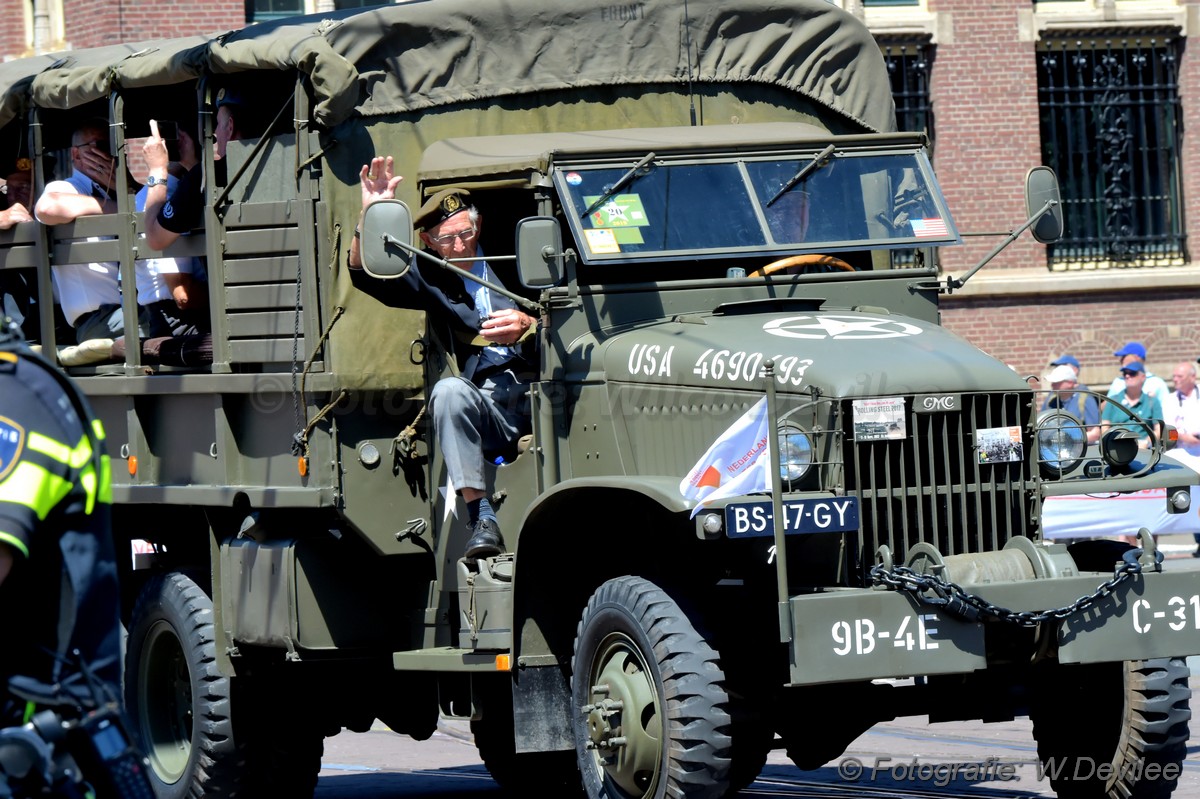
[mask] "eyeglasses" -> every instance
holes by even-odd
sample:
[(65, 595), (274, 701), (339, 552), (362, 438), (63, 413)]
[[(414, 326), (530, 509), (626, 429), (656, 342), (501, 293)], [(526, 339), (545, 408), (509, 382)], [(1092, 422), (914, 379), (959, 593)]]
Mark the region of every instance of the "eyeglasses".
[(1131, 377), (1137, 376), (1142, 373), (1136, 372), (1126, 372), (1122, 371), (1121, 374), (1122, 378), (1127, 379)]
[(477, 229), (472, 225), (470, 228), (454, 233), (447, 234), (439, 236), (431, 236), (431, 240), (439, 244), (450, 244), (459, 239), (465, 243), (469, 239), (474, 238), (477, 233)]
[(109, 150), (109, 141), (104, 139), (94, 139), (78, 144), (72, 145), (72, 147), (81, 148), (85, 147), (91, 144), (96, 144), (102, 149)]

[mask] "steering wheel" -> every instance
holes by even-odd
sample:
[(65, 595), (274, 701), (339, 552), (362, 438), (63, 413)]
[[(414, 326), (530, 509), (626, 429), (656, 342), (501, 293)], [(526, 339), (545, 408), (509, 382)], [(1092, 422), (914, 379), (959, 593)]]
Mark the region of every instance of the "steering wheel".
[(801, 267), (801, 275), (811, 267), (824, 267), (826, 272), (831, 268), (844, 271), (856, 271), (854, 267), (845, 261), (834, 256), (823, 254), (801, 254), (777, 260), (747, 274), (746, 277), (759, 277), (769, 275), (779, 271), (793, 267)]

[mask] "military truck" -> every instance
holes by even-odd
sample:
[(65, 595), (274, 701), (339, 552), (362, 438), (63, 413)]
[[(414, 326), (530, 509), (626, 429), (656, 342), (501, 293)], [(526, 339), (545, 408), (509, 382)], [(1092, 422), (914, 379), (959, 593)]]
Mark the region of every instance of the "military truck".
[[(1061, 795), (1169, 796), (1182, 761), (1190, 712), (1185, 656), (1200, 651), (1200, 592), (1186, 574), (1163, 572), (1153, 539), (1052, 544), (1040, 538), (1040, 508), (1051, 495), (1165, 488), (1172, 511), (1187, 511), (1193, 477), (1161, 460), (1170, 432), (1139, 449), (1133, 433), (1115, 431), (1090, 448), (1069, 412), (1040, 413), (1041, 397), (1023, 376), (939, 326), (939, 298), (969, 278), (941, 274), (936, 251), (962, 242), (919, 133), (896, 132), (888, 75), (877, 45), (861, 23), (824, 0), (502, 4), (435, 0), (260, 25), (222, 35), (87, 50), (0, 65), (0, 140), (33, 158), (37, 187), (63, 172), (71, 124), (97, 114), (109, 119), (119, 169), (132, 167), (150, 119), (193, 120), (209, 143), (220, 89), (248, 94), (265, 119), (254, 134), (231, 143), (223, 166), (205, 152), (205, 224), (160, 254), (148, 248), (130, 190), (117, 192), (117, 211), (50, 228), (28, 222), (0, 234), (2, 272), (24, 269), (39, 288), (35, 333), (48, 351), (56, 345), (50, 283), (53, 264), (114, 260), (133, 287), (139, 258), (204, 256), (212, 316), (211, 363), (195, 364), (129, 345), (123, 361), (70, 367), (103, 418), (114, 455), (114, 498), (128, 631), (126, 699), (162, 797), (311, 795), (326, 734), (383, 723), (400, 734), (427, 739), (442, 714), (469, 719), (485, 765), (505, 788), (602, 797), (718, 797), (750, 784), (775, 746), (806, 770), (827, 763), (874, 723), (904, 715), (997, 721), (1032, 715), (1038, 748)], [(540, 374), (531, 389), (532, 434), (497, 457), (488, 477), (507, 551), (472, 565), (460, 558), (468, 532), (424, 405), (429, 386), (456, 371), (465, 346), (434, 317), (383, 303), (372, 290), (426, 257), (413, 244), (412, 209), (444, 187), (466, 188), (483, 216), (482, 246), (503, 284), (540, 317)], [(705, 501), (684, 480), (733, 424), (760, 407), (768, 425), (742, 458), (767, 458), (767, 488)], [(375, 155), (391, 155), (404, 178), (396, 200), (371, 206), (361, 232), (368, 275), (353, 279), (345, 257), (362, 204), (358, 170)], [(1054, 176), (1033, 169), (1023, 230), (1050, 241), (1060, 228)], [(123, 306), (132, 331), (136, 298), (126, 290)]]

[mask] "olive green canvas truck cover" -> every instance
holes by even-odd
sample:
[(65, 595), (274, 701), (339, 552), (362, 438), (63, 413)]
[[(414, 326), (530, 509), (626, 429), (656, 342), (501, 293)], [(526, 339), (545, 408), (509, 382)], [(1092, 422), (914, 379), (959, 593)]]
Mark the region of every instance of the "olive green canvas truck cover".
[[(344, 249), (357, 202), (357, 170), (371, 153), (393, 154), (399, 164), (416, 164), (425, 146), (447, 136), (568, 130), (688, 124), (690, 83), (701, 124), (800, 119), (838, 132), (894, 130), (893, 104), (877, 45), (860, 25), (845, 25), (842, 12), (821, 1), (786, 6), (758, 2), (731, 8), (717, 2), (688, 3), (686, 28), (683, 4), (659, 2), (610, 7), (568, 2), (511, 6), (439, 0), (258, 25), (208, 41), (178, 40), (142, 43), (34, 59), (6, 93), (0, 123), (26, 93), (33, 104), (49, 108), (73, 107), (108, 95), (113, 89), (166, 85), (203, 74), (232, 75), (258, 70), (298, 70), (311, 83), (313, 128), (328, 132), (322, 150), (329, 176), (323, 195)], [(395, 363), (381, 363), (353, 344), (370, 334), (384, 352), (406, 351), (413, 327), (396, 322), (396, 313), (374, 306), (338, 271), (328, 295), (348, 313), (333, 330), (329, 354), (344, 386), (419, 389), (420, 376)], [(399, 196), (419, 206), (416, 182), (410, 174)], [(684, 50), (687, 36), (692, 48), (691, 60)]]
[[(0, 65), (0, 139), (34, 156), (38, 188), (64, 169), (65, 125), (107, 115), (119, 166), (133, 163), (121, 145), (148, 134), (148, 120), (189, 108), (210, 141), (218, 90), (240, 92), (274, 123), (229, 146), (223, 178), (208, 152), (205, 223), (165, 252), (207, 258), (213, 364), (112, 363), (70, 368), (103, 418), (114, 455), (114, 502), (129, 636), (126, 698), (160, 796), (312, 795), (325, 734), (383, 723), (418, 740), (433, 734), (440, 713), (469, 718), (483, 760), (499, 783), (525, 794), (700, 799), (748, 786), (777, 744), (802, 768), (820, 768), (879, 720), (927, 713), (931, 720), (1033, 718), (1040, 757), (1114, 764), (1118, 777), (1081, 786), (1087, 796), (1169, 796), (1176, 782), (1126, 773), (1135, 761), (1170, 770), (1183, 762), (1189, 717), (1186, 656), (1200, 650), (1200, 594), (1186, 573), (1160, 572), (1154, 540), (1045, 543), (1040, 534), (1041, 501), (1052, 495), (1166, 489), (1172, 512), (1186, 512), (1190, 476), (1163, 457), (1166, 441), (1140, 449), (1121, 433), (1087, 446), (1081, 419), (1040, 409), (1046, 392), (939, 324), (938, 296), (960, 285), (939, 272), (936, 249), (962, 242), (919, 132), (897, 132), (889, 76), (877, 43), (859, 20), (824, 0), (655, 0), (626, 4), (432, 0), (287, 19), (209, 37), (146, 42), (36, 57)], [(385, 248), (412, 240), (411, 212), (442, 187), (467, 189), (484, 214), (488, 262), (540, 317), (540, 375), (531, 387), (532, 434), (501, 454), (486, 478), (508, 551), (475, 564), (460, 558), (468, 531), (424, 407), (433, 382), (454, 374), (462, 345), (422, 312), (395, 307), (384, 280), (348, 270), (346, 253), (361, 215), (360, 169), (377, 155), (394, 157), (400, 202), (368, 210), (361, 235)], [(50, 228), (27, 222), (0, 234), (0, 269), (32, 267), (45, 298), (51, 263), (118, 260), (126, 286), (148, 250), (129, 187), (113, 212)], [(765, 458), (768, 486), (700, 504), (685, 480), (711, 445), (761, 407), (765, 434), (734, 462)], [(1058, 188), (1034, 171), (1026, 227), (1051, 229)], [(402, 220), (380, 233), (378, 212)]]

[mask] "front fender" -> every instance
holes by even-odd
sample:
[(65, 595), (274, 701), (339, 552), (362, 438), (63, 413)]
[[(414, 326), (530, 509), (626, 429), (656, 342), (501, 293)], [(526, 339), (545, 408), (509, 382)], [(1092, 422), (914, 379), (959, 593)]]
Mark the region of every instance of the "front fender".
[(693, 504), (682, 497), (679, 491), (680, 478), (667, 476), (634, 477), (617, 475), (598, 478), (576, 478), (559, 483), (542, 494), (527, 507), (520, 525), (522, 530), (537, 525), (539, 516), (557, 507), (568, 495), (577, 497), (580, 492), (611, 491), (640, 495), (660, 506), (668, 513), (676, 513), (690, 510)]

